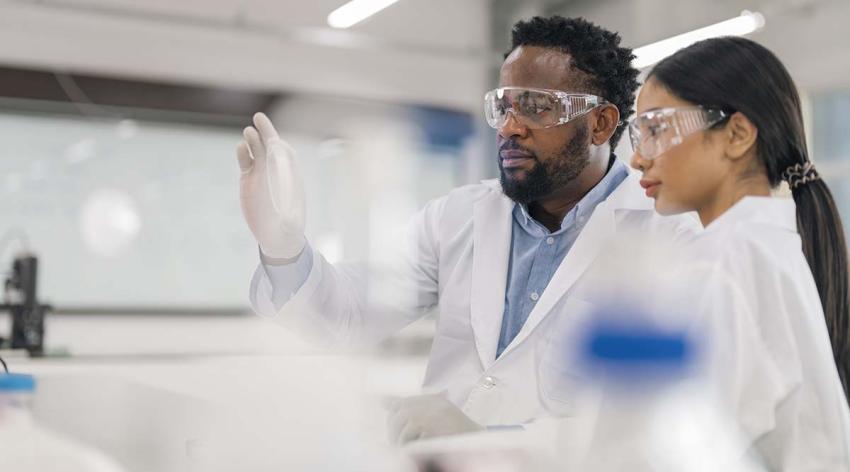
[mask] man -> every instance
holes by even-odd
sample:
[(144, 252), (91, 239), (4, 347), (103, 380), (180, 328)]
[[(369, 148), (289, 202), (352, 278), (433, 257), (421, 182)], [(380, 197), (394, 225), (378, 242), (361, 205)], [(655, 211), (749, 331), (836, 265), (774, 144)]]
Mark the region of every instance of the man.
[(631, 50), (619, 47), (619, 36), (584, 20), (555, 17), (518, 22), (512, 30), (512, 46), (500, 70), (500, 87), (486, 95), (487, 122), (498, 131), (500, 179), (460, 188), (427, 204), (410, 224), (409, 246), (393, 268), (333, 266), (307, 245), (303, 235), (303, 195), (292, 164), (291, 149), (281, 141), (265, 115), (255, 116), (256, 129), (248, 127), (237, 151), (242, 172), (241, 195), (244, 215), (260, 245), (262, 261), (251, 283), (251, 300), (256, 311), (326, 337), (346, 342), (381, 339), (437, 306), (440, 312), (423, 388), (435, 393), (400, 402), (391, 413), (391, 427), (402, 440), (479, 430), (487, 426), (522, 424), (544, 416), (569, 414), (572, 407), (570, 376), (558, 362), (572, 321), (588, 310), (582, 277), (622, 226), (671, 232), (690, 226), (688, 219), (657, 217), (635, 178), (613, 153), (631, 110), (637, 85)]

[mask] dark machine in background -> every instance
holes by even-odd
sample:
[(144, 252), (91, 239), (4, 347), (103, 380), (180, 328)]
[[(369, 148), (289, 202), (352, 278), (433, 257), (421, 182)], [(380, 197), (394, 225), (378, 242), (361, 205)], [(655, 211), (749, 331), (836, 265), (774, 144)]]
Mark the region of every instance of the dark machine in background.
[(39, 304), (37, 297), (37, 284), (38, 260), (34, 255), (26, 254), (18, 256), (13, 260), (12, 269), (5, 282), (4, 289), (4, 303), (0, 305), (0, 309), (11, 312), (11, 334), (9, 339), (0, 339), (0, 347), (15, 349), (25, 349), (33, 356), (43, 355), (45, 315), (52, 309), (49, 305)]

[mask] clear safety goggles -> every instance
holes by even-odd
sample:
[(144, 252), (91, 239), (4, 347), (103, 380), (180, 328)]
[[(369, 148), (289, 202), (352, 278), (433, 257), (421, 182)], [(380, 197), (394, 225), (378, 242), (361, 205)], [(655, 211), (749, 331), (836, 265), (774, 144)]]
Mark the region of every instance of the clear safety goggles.
[(602, 104), (607, 103), (603, 98), (594, 95), (566, 92), (557, 90), (514, 87), (502, 87), (489, 91), (485, 96), (485, 115), (488, 123), (492, 128), (500, 129), (506, 122), (510, 112), (520, 124), (531, 129), (547, 128), (564, 124)]
[(693, 107), (665, 108), (648, 111), (637, 116), (629, 124), (628, 128), (632, 149), (637, 152), (645, 159), (652, 159), (662, 154), (672, 147), (682, 143), (685, 138), (694, 133), (708, 129), (721, 122), (729, 115), (725, 111)]

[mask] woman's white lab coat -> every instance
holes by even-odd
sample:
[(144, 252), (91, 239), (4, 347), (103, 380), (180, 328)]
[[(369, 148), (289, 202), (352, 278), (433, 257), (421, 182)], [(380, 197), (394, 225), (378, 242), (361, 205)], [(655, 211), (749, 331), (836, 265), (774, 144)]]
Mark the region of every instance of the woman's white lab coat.
[(704, 286), (703, 312), (712, 327), (712, 374), (719, 387), (721, 400), (771, 471), (850, 471), (850, 415), (834, 362), (821, 304), (813, 277), (803, 253), (797, 227), (794, 201), (788, 198), (746, 197), (713, 222), (693, 242), (701, 264), (694, 264), (695, 271), (704, 271), (696, 281)]
[(259, 267), (251, 283), (251, 298), (254, 309), (283, 323), (317, 334), (319, 338), (353, 341), (373, 341), (389, 335), (437, 306), (438, 320), (424, 385), (425, 391), (442, 392), (475, 421), (485, 425), (520, 424), (543, 416), (571, 414), (575, 390), (568, 372), (563, 372), (563, 356), (572, 341), (561, 327), (573, 325), (590, 307), (583, 297), (585, 274), (613, 237), (626, 228), (647, 232), (658, 231), (668, 235), (693, 229), (697, 224), (690, 216), (660, 217), (653, 211), (653, 202), (645, 196), (633, 173), (604, 202), (600, 202), (534, 307), (521, 331), (497, 360), (496, 352), (504, 306), (514, 203), (504, 195), (497, 180), (463, 187), (429, 203), (412, 221), (407, 236), (398, 238), (410, 244), (397, 256), (382, 258), (392, 263), (386, 267), (331, 265), (317, 253), (307, 281), (279, 313), (271, 302), (272, 288), (263, 270)]

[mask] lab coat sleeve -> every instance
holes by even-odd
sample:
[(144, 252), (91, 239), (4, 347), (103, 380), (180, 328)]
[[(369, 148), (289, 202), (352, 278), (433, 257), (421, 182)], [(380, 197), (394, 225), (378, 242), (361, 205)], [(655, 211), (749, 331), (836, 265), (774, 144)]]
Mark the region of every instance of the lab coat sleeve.
[[(381, 340), (422, 316), (435, 306), (438, 300), (438, 269), (439, 255), (438, 226), (445, 202), (443, 198), (430, 202), (401, 230), (386, 240), (396, 242), (387, 246), (368, 262), (331, 264), (317, 251), (312, 251), (312, 265), (306, 279), (290, 297), (274, 294), (281, 289), (275, 285), (262, 265), (255, 271), (250, 288), (250, 299), (252, 306), (257, 313), (298, 331), (319, 342), (344, 345), (373, 343)], [(281, 307), (276, 306), (275, 299), (287, 298)]]

